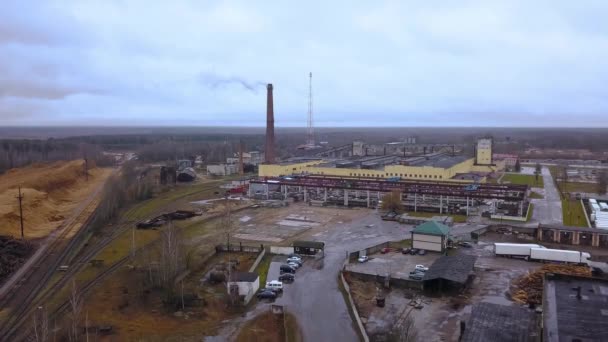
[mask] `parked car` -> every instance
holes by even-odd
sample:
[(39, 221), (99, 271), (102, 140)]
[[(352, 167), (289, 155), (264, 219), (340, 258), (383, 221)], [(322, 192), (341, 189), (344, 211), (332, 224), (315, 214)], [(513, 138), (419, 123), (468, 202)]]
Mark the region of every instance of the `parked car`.
[(358, 262), (360, 263), (364, 263), (368, 261), (369, 259), (369, 257), (367, 256), (361, 256), (358, 258)]
[(470, 242), (462, 241), (458, 243), (459, 246), (467, 248), (471, 248), (473, 247), (471, 243)]
[(422, 276), (425, 272), (419, 270), (415, 270), (408, 273), (411, 275), (418, 274), (422, 274)]
[(296, 271), (301, 265), (294, 262), (290, 262), (286, 264), (288, 265), (295, 269)]
[(275, 280), (271, 280), (273, 281), (266, 282), (266, 288), (272, 289), (273, 291), (280, 292), (283, 290), (283, 284), (281, 281)]
[(419, 250), (415, 248), (413, 248), (410, 250), (410, 254), (412, 255), (416, 255), (417, 254)]
[(292, 267), (286, 264), (280, 266), (280, 272), (281, 274), (286, 273), (295, 273), (296, 270)]
[(426, 267), (423, 265), (416, 265), (415, 268), (416, 270), (420, 270), (420, 271), (424, 272), (428, 271), (428, 267)]
[(402, 248), (402, 251), (400, 251), (404, 254), (409, 254), (410, 252), (410, 248)]
[(298, 258), (289, 258), (285, 261), (289, 264), (290, 263), (295, 263), (299, 265), (300, 267), (302, 264), (302, 260)]
[(409, 275), (409, 279), (420, 281), (423, 279), (424, 274), (422, 273), (414, 273), (416, 274), (411, 274)]
[(292, 257), (288, 257), (287, 259), (288, 261), (291, 260), (295, 261), (302, 262), (302, 258), (301, 257), (293, 256)]
[(276, 299), (277, 295), (274, 291), (265, 291), (257, 294), (257, 298), (260, 299)]
[(384, 247), (386, 248), (382, 248), (381, 251), (382, 254), (385, 254), (391, 251), (390, 248)]
[(283, 273), (285, 274), (281, 274), (278, 278), (279, 281), (286, 282), (293, 282), (295, 279), (295, 275), (290, 273)]
[(420, 249), (418, 253), (418, 255), (425, 255), (426, 253), (426, 251), (422, 249)]
[(288, 255), (288, 258), (292, 258), (295, 257), (301, 259), (302, 259), (302, 256), (298, 254), (292, 253)]

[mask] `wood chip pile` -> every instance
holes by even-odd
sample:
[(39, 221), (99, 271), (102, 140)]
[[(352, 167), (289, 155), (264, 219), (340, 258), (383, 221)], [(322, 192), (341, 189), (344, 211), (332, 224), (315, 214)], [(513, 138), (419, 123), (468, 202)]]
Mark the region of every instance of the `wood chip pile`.
[(563, 265), (545, 265), (533, 272), (527, 274), (515, 280), (513, 284), (514, 288), (512, 295), (513, 300), (521, 304), (542, 304), (543, 285), (544, 273), (552, 273), (591, 277), (591, 271), (589, 267), (585, 266)]

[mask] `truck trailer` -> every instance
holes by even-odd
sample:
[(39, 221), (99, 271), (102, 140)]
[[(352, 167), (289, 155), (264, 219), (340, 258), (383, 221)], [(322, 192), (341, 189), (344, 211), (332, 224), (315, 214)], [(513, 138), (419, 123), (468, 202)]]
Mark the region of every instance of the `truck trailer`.
[(499, 256), (519, 258), (523, 258), (528, 259), (530, 255), (531, 248), (544, 249), (544, 247), (540, 245), (536, 244), (528, 244), (506, 243), (494, 243), (494, 249), (495, 255)]
[(585, 252), (565, 250), (550, 249), (542, 248), (532, 248), (530, 252), (530, 260), (543, 261), (551, 261), (565, 263), (576, 264), (589, 265), (590, 254)]

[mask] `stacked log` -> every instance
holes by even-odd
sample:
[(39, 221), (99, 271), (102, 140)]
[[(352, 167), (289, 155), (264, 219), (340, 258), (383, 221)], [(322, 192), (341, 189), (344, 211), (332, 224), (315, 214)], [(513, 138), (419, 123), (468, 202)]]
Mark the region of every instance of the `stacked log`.
[(539, 269), (533, 272), (527, 274), (517, 279), (513, 282), (514, 288), (512, 292), (512, 299), (521, 304), (532, 304), (537, 305), (542, 303), (543, 287), (543, 281), (545, 273), (552, 273), (569, 275), (591, 277), (591, 269), (586, 266), (548, 264), (550, 265), (544, 265)]

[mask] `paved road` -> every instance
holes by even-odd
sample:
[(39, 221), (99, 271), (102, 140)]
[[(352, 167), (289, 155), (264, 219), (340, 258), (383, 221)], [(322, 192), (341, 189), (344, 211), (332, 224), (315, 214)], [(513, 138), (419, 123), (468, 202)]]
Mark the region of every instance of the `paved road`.
[[(370, 212), (370, 215), (354, 223), (342, 224), (330, 228), (314, 236), (314, 239), (326, 242), (325, 257), (321, 259), (305, 258), (304, 265), (296, 272), (296, 282), (286, 285), (283, 293), (274, 303), (285, 306), (287, 310), (296, 316), (299, 325), (301, 329), (304, 341), (358, 341), (358, 337), (343, 297), (338, 286), (338, 275), (346, 257), (346, 253), (358, 250), (388, 240), (403, 239), (407, 237), (411, 228), (392, 222), (381, 221), (378, 217)], [(282, 261), (271, 262), (268, 276), (270, 280), (278, 278), (278, 269)], [(366, 228), (367, 224), (374, 224), (373, 228)]]
[(542, 175), (544, 179), (544, 199), (533, 199), (531, 200), (534, 205), (533, 214), (533, 220), (546, 224), (557, 224), (561, 225), (563, 223), (562, 216), (562, 208), (560, 195), (554, 183), (551, 173), (547, 167), (542, 167)]

